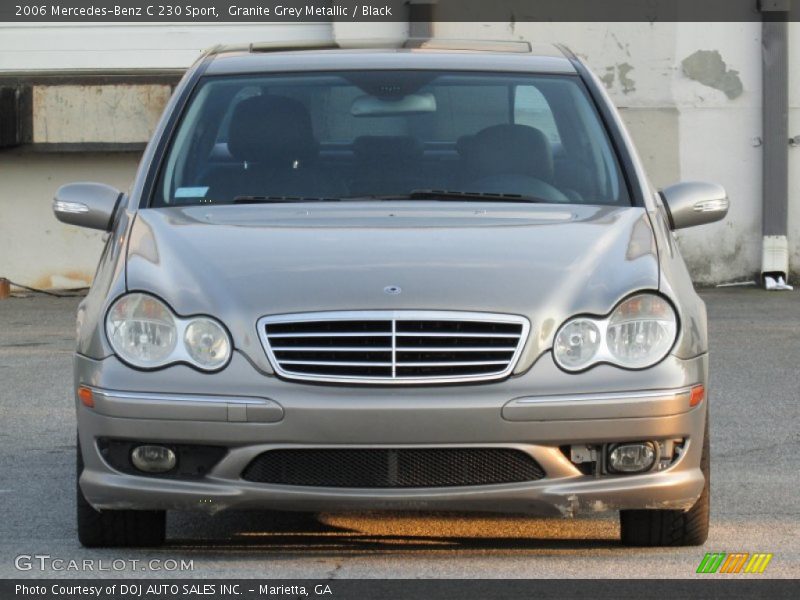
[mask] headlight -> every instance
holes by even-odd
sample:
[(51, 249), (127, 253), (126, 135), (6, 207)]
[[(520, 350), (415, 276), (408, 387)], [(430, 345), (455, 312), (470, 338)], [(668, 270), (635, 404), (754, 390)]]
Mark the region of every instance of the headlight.
[(190, 322), (186, 328), (184, 335), (184, 343), (189, 354), (199, 366), (209, 369), (217, 369), (226, 363), (230, 354), (230, 344), (227, 333), (217, 322), (207, 318), (199, 318)]
[(659, 296), (642, 294), (630, 298), (622, 302), (614, 311), (608, 321), (606, 340), (608, 350), (620, 366), (631, 368), (640, 368), (649, 366), (661, 360), (669, 351), (674, 343), (677, 332), (677, 322), (675, 314), (670, 304)]
[(553, 352), (557, 364), (567, 371), (580, 371), (599, 363), (610, 363), (625, 368), (636, 369), (649, 367), (661, 361), (673, 346), (677, 335), (677, 319), (673, 308), (666, 300), (654, 294), (642, 293), (631, 297), (621, 302), (608, 317), (580, 317), (567, 321), (556, 334)]
[(232, 345), (228, 333), (220, 323), (209, 317), (199, 317), (181, 318), (176, 316), (164, 302), (150, 295), (139, 293), (132, 293), (121, 297), (113, 303), (106, 316), (106, 334), (115, 353), (124, 361), (135, 367), (150, 369), (163, 367), (175, 363), (188, 363), (204, 370), (216, 370), (225, 365), (230, 358)]
[(574, 319), (563, 326), (556, 338), (555, 345), (555, 353), (560, 359), (561, 364), (566, 368), (580, 370), (596, 356), (602, 342), (600, 331), (595, 323), (591, 319)]
[(151, 296), (140, 294), (131, 294), (118, 299), (110, 309), (106, 321), (106, 328), (109, 340), (116, 353), (124, 360), (135, 366), (149, 368), (161, 365), (175, 351), (177, 338), (177, 327), (175, 319), (171, 312), (163, 302)]

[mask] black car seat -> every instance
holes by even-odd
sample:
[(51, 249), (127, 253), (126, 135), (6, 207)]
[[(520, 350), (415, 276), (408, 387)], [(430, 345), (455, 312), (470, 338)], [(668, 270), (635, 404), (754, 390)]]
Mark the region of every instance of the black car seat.
[(292, 196), (337, 197), (347, 195), (347, 190), (340, 178), (317, 165), (319, 145), (314, 135), (309, 112), (301, 102), (291, 98), (274, 95), (260, 95), (243, 100), (234, 108), (229, 127), (227, 148), (236, 163), (213, 170), (207, 175), (208, 197), (219, 201), (244, 196)]

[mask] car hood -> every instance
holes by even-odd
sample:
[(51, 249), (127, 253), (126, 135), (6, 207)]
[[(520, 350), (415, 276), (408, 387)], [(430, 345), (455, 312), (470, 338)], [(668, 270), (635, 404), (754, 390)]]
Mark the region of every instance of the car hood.
[[(256, 331), (256, 320), (265, 315), (311, 311), (403, 309), (480, 311), (524, 315), (531, 321), (532, 331), (516, 372), (528, 368), (551, 343), (556, 329), (566, 318), (579, 313), (606, 314), (618, 300), (636, 289), (658, 289), (658, 259), (651, 224), (643, 208), (618, 207), (415, 202), (285, 204), (144, 209), (138, 212), (130, 233), (127, 261), (127, 289), (148, 291), (164, 298), (180, 315), (209, 314), (221, 319), (232, 332), (235, 347), (266, 373), (271, 370)], [(386, 294), (388, 286), (400, 287), (401, 294)]]

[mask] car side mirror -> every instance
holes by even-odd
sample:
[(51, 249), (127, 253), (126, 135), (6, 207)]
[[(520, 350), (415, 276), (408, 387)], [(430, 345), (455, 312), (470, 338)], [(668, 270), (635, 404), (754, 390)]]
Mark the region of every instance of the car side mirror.
[(113, 223), (113, 217), (119, 201), (122, 197), (122, 193), (113, 187), (98, 183), (83, 182), (67, 184), (61, 187), (56, 192), (53, 203), (53, 212), (58, 220), (68, 224), (105, 231), (110, 231)]
[(706, 224), (721, 220), (728, 214), (729, 202), (725, 189), (717, 184), (705, 182), (681, 182), (665, 188), (660, 192), (667, 210), (671, 228), (675, 230)]

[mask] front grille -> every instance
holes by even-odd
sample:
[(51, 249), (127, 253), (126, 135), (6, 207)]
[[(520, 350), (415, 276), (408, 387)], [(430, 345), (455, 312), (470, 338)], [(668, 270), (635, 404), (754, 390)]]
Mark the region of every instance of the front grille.
[(543, 478), (545, 473), (533, 457), (521, 450), (506, 448), (420, 448), (416, 449), (309, 449), (273, 450), (262, 453), (250, 462), (242, 474), (243, 479), (252, 482), (284, 485), (347, 488), (407, 488), (473, 486), (533, 481)]
[(279, 375), (294, 379), (372, 383), (425, 383), (496, 379), (507, 376), (512, 370), (527, 338), (529, 327), (527, 319), (518, 316), (493, 314), (432, 311), (367, 311), (360, 312), (312, 313), (263, 317), (258, 324), (262, 342), (274, 368)]

